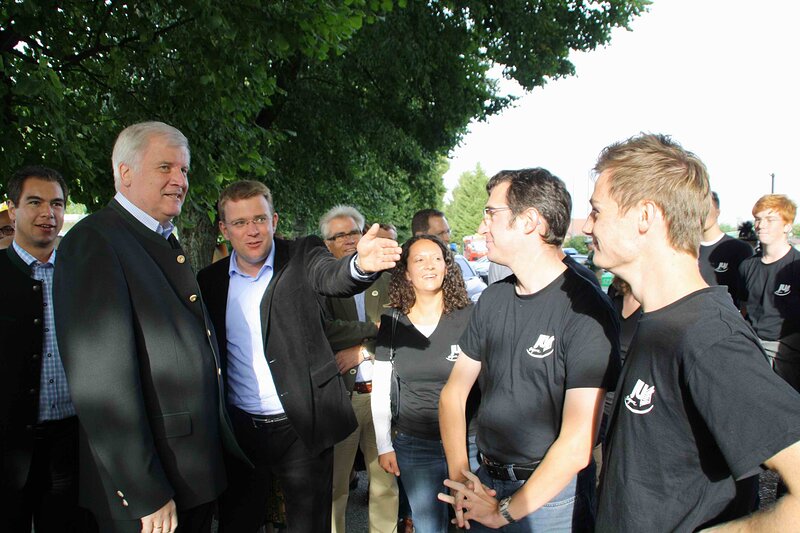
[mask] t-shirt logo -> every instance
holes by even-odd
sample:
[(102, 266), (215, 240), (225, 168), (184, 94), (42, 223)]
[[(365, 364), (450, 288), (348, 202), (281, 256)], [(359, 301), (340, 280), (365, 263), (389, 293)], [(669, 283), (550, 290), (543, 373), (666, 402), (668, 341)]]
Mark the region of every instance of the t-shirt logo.
[(456, 344), (457, 345), (451, 345), (450, 350), (451, 348), (450, 354), (446, 356), (446, 359), (451, 362), (455, 362), (458, 358), (458, 357), (461, 352), (460, 346)]
[(645, 414), (650, 412), (654, 406), (652, 403), (655, 390), (655, 386), (649, 386), (641, 380), (638, 379), (631, 393), (625, 397), (624, 402), (626, 407), (632, 412), (636, 414)]
[(790, 294), (791, 290), (791, 285), (789, 284), (780, 284), (778, 288), (774, 293), (777, 296), (785, 296)]
[(527, 349), (526, 351), (529, 356), (536, 358), (545, 358), (553, 353), (553, 344), (556, 337), (543, 334), (540, 334), (535, 344)]
[(719, 273), (723, 273), (727, 272), (729, 267), (727, 262), (721, 262), (719, 263), (718, 263), (714, 270), (715, 272)]

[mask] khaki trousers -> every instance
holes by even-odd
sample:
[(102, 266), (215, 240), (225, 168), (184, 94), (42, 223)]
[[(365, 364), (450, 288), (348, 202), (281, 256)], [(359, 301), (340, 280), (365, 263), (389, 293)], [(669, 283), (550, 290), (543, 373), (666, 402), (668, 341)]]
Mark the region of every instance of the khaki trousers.
[(369, 478), (369, 532), (374, 533), (391, 533), (396, 531), (398, 514), (398, 486), (394, 475), (385, 472), (379, 465), (376, 440), (371, 410), (371, 394), (352, 393), (352, 405), (359, 425), (357, 429), (344, 440), (334, 446), (333, 485), (333, 510), (332, 533), (346, 533), (345, 519), (349, 490), (350, 473), (353, 467), (357, 449), (360, 448), (363, 454)]

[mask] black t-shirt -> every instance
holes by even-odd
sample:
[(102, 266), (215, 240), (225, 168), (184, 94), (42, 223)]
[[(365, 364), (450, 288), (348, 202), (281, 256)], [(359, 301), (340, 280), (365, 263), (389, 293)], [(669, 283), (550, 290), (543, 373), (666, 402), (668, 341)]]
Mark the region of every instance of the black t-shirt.
[(769, 264), (763, 264), (759, 255), (746, 260), (740, 266), (741, 287), (740, 291), (741, 301), (746, 307), (747, 319), (761, 339), (771, 341), (780, 340), (800, 351), (800, 253), (792, 247), (787, 254), (779, 260)]
[(492, 458), (505, 463), (525, 463), (541, 459), (559, 434), (566, 389), (587, 387), (613, 390), (619, 370), (618, 343), (618, 325), (608, 300), (601, 290), (569, 267), (546, 287), (532, 295), (520, 296), (516, 294), (513, 275), (486, 288), (477, 304), (460, 344), (464, 353), (482, 364), (479, 379), (482, 396), (478, 417), (478, 448)]
[(739, 307), (738, 293), (740, 284), (739, 279), (739, 266), (746, 259), (753, 256), (753, 248), (745, 242), (723, 234), (721, 239), (715, 243), (707, 246), (701, 244), (699, 254), (699, 261), (701, 274), (706, 282), (711, 286), (718, 285), (723, 285), (727, 287), (735, 306)]
[[(619, 349), (621, 366), (624, 366), (629, 347), (636, 331), (639, 319), (642, 313), (641, 305), (625, 319), (622, 315), (624, 295), (621, 293), (616, 293), (611, 300), (618, 319), (620, 327), (620, 340)], [(604, 411), (606, 415), (610, 415), (615, 393), (610, 391), (606, 396)]]
[[(472, 305), (442, 316), (433, 333), (428, 338), (413, 326), (405, 314), (400, 313), (394, 339), (395, 353), (395, 370), (400, 379), (400, 410), (395, 429), (423, 439), (440, 440), (438, 408), (440, 394), (460, 353), (459, 339), (467, 325), (472, 309)], [(381, 324), (376, 342), (376, 360), (389, 362), (389, 350), (391, 339), (392, 310), (382, 314)], [(467, 420), (471, 419), (479, 400), (476, 387), (468, 399)]]
[(800, 396), (770, 369), (755, 335), (735, 309), (724, 287), (709, 287), (689, 295), (662, 309), (642, 314), (621, 375), (606, 444), (604, 470), (600, 485), (597, 532), (692, 531), (701, 526), (713, 524), (735, 495), (734, 481), (754, 474), (761, 463), (800, 439)]

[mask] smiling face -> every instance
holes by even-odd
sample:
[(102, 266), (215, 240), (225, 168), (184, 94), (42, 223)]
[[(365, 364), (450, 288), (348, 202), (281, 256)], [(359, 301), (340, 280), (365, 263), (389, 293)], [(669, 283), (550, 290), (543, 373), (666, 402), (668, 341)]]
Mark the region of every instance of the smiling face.
[(420, 239), (412, 244), (409, 250), (406, 272), (406, 276), (417, 294), (424, 293), (435, 293), (441, 291), (446, 271), (446, 265), (442, 250), (436, 243), (427, 239)]
[(49, 257), (54, 247), (56, 238), (63, 225), (66, 200), (62, 189), (58, 182), (31, 177), (24, 182), (18, 205), (11, 204), (9, 211), (10, 218), (15, 224), (15, 234), (14, 238), (18, 245), (33, 255), (40, 259)]
[(237, 264), (242, 271), (251, 276), (255, 276), (264, 264), (271, 250), (274, 234), (278, 221), (278, 215), (272, 211), (266, 198), (262, 194), (254, 197), (238, 200), (228, 200), (224, 206), (224, 214), (225, 220), (220, 222), (220, 229), (224, 237), (229, 240), (236, 254)]
[(134, 204), (163, 225), (179, 214), (188, 189), (188, 175), (190, 156), (187, 148), (168, 144), (164, 136), (154, 135), (150, 139), (140, 155), (138, 163), (134, 166), (127, 163), (120, 163), (120, 192)]
[(621, 214), (619, 206), (609, 193), (609, 177), (607, 172), (603, 172), (598, 179), (590, 201), (592, 209), (583, 228), (583, 232), (592, 237), (595, 249), (593, 259), (594, 264), (618, 275), (622, 269), (637, 257), (638, 253), (636, 247), (639, 237), (637, 217), (639, 211), (634, 207)]

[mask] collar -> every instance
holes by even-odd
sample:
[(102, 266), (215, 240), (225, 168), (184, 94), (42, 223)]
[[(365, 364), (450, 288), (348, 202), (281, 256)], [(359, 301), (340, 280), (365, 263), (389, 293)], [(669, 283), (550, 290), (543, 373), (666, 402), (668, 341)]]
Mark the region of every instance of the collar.
[(27, 265), (32, 267), (38, 264), (44, 265), (49, 264), (52, 266), (54, 266), (56, 256), (56, 252), (55, 247), (53, 250), (48, 260), (44, 262), (39, 261), (38, 259), (29, 253), (24, 249), (14, 240), (12, 243), (14, 250), (17, 254), (25, 263)]
[(162, 226), (158, 221), (135, 205), (126, 197), (122, 193), (118, 191), (114, 198), (123, 208), (149, 229), (168, 239), (174, 229), (174, 225), (170, 221)]
[[(264, 263), (255, 277), (255, 279), (259, 279), (268, 269), (274, 270), (275, 250), (275, 241), (273, 238), (272, 242), (270, 252)], [(235, 274), (245, 277), (252, 277), (241, 271), (237, 262), (237, 254), (235, 250), (233, 250), (230, 257), (230, 262), (228, 272), (231, 277)]]

